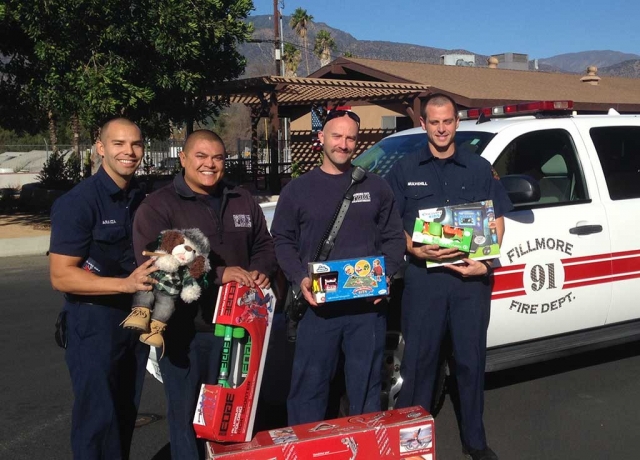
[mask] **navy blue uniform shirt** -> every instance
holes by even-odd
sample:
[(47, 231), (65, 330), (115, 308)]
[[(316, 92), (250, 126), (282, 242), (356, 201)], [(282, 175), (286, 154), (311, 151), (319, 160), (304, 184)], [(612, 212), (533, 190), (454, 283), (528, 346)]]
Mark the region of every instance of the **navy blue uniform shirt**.
[(443, 160), (435, 158), (427, 146), (420, 151), (406, 155), (397, 161), (386, 178), (394, 192), (397, 206), (402, 218), (405, 231), (411, 236), (419, 210), (487, 200), (493, 200), (496, 217), (500, 217), (513, 208), (507, 193), (489, 162), (477, 154), (464, 151), (455, 151), (451, 157)]
[(96, 174), (86, 179), (54, 202), (51, 214), (51, 229), (50, 252), (83, 259), (83, 268), (100, 276), (111, 277), (126, 277), (135, 269), (136, 265), (132, 243), (132, 230), (133, 214), (145, 195), (134, 179), (126, 190), (121, 190), (101, 166)]
[[(283, 189), (278, 202), (272, 226), (278, 261), (288, 280), (298, 284), (308, 275), (307, 264), (313, 257), (351, 181), (351, 172), (333, 175), (326, 173), (319, 166), (291, 182)], [(392, 275), (402, 266), (406, 242), (395, 206), (393, 193), (383, 179), (369, 172), (363, 181), (355, 186), (354, 197), (335, 240), (335, 244), (328, 259), (333, 260), (379, 255), (384, 255), (387, 275)]]

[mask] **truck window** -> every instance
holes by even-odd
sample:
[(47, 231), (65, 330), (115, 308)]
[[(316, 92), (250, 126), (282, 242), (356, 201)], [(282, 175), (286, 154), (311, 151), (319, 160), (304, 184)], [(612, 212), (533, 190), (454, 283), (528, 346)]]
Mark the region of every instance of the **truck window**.
[(529, 207), (533, 205), (548, 206), (579, 201), (587, 199), (582, 172), (570, 134), (566, 131), (561, 129), (544, 130), (527, 133), (513, 140), (503, 151), (493, 165), (500, 176), (516, 174), (525, 174), (537, 180), (540, 186), (541, 196), (539, 202), (521, 204), (515, 207)]
[(596, 149), (605, 177), (611, 200), (620, 200), (636, 198), (640, 198), (640, 127), (634, 126), (619, 127), (599, 127), (590, 129), (590, 135)]
[[(362, 167), (373, 173), (386, 177), (394, 163), (403, 156), (417, 151), (423, 148), (427, 145), (427, 138), (426, 133), (422, 133), (388, 137), (379, 142), (358, 156), (352, 163)], [(455, 137), (456, 147), (461, 150), (466, 150), (472, 153), (481, 154), (484, 149), (495, 134), (486, 132), (458, 131)]]

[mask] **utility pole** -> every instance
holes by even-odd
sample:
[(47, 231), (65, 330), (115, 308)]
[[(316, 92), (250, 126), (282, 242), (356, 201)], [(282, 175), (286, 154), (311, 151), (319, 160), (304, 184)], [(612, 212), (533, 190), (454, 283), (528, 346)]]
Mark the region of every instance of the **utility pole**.
[[(270, 159), (269, 172), (269, 188), (272, 194), (279, 194), (281, 187), (281, 183), (279, 173), (280, 152), (278, 139), (280, 128), (280, 121), (278, 113), (277, 93), (273, 90), (270, 96), (269, 102), (270, 106), (269, 114), (271, 131), (268, 137)], [(274, 12), (274, 29), (275, 61), (275, 76), (280, 75), (281, 66), (280, 31), (280, 27), (278, 4), (278, 0), (273, 0)]]
[(281, 75), (281, 62), (282, 58), (281, 53), (280, 30), (280, 15), (278, 7), (278, 0), (273, 0), (274, 10), (274, 19), (275, 59), (275, 76)]

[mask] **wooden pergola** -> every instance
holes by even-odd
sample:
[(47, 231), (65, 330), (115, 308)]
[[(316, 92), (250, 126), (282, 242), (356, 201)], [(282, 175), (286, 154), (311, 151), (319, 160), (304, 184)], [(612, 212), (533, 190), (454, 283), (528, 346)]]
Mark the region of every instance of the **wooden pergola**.
[(360, 101), (375, 103), (387, 101), (402, 102), (406, 107), (407, 114), (413, 120), (414, 126), (419, 126), (419, 114), (420, 98), (428, 94), (430, 86), (425, 84), (314, 78), (270, 76), (264, 76), (237, 80), (217, 85), (207, 92), (211, 98), (218, 98), (226, 102), (244, 104), (251, 108), (252, 145), (251, 158), (257, 163), (257, 128), (260, 117), (269, 117), (271, 127), (269, 135), (270, 162), (269, 187), (272, 193), (280, 193), (280, 179), (278, 175), (279, 153), (277, 133), (280, 127), (280, 117), (290, 117), (309, 111), (314, 107), (338, 106)]

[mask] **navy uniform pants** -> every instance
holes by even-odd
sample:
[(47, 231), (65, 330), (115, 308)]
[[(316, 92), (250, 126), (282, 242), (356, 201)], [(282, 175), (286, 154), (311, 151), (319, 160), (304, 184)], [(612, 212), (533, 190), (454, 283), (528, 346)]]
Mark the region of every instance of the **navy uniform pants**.
[(167, 405), (167, 416), (170, 434), (171, 458), (176, 459), (192, 460), (205, 458), (204, 440), (196, 439), (193, 423), (193, 418), (196, 410), (198, 398), (202, 383), (216, 384), (219, 372), (223, 342), (223, 338), (214, 336), (213, 332), (194, 332), (191, 320), (191, 327), (182, 327), (178, 324), (172, 324), (165, 332), (165, 355), (159, 362), (163, 380)]
[(402, 331), (405, 341), (405, 349), (400, 371), (403, 381), (396, 407), (419, 405), (430, 409), (438, 366), (441, 341), (448, 327), (452, 338), (460, 400), (461, 438), (467, 448), (482, 449), (487, 445), (483, 421), (484, 399), (484, 374), (486, 358), (486, 338), (490, 315), (490, 304), (491, 288), (489, 280), (482, 278), (463, 278), (443, 268), (431, 269), (427, 272), (422, 263), (411, 263), (405, 273), (405, 287), (402, 300)]
[(362, 302), (353, 314), (342, 314), (338, 316), (321, 315), (341, 306), (329, 303), (316, 310), (311, 306), (300, 322), (295, 350), (290, 391), (287, 402), (288, 418), (289, 426), (323, 420), (327, 409), (330, 383), (335, 374), (341, 348), (345, 358), (345, 376), (347, 395), (349, 399), (349, 416), (380, 411), (381, 371), (386, 332), (386, 315), (382, 312), (371, 312), (375, 309), (372, 303)]
[(140, 342), (138, 333), (122, 328), (120, 324), (130, 312), (128, 304), (123, 310), (97, 305), (74, 303), (66, 301), (64, 308), (67, 313), (67, 334), (68, 340), (65, 358), (69, 369), (74, 395), (72, 415), (71, 441), (74, 459), (83, 460), (129, 459), (129, 451), (142, 390), (149, 348)]

